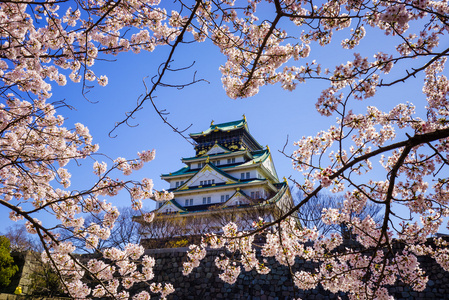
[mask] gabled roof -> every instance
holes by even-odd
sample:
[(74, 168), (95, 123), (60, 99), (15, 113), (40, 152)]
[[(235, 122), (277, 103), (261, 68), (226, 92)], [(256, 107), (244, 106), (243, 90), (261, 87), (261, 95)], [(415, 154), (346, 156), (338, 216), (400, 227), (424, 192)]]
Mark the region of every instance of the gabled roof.
[(214, 171), (218, 173), (224, 177), (228, 179), (229, 183), (236, 183), (240, 180), (222, 171), (218, 168), (216, 167), (212, 164), (208, 162), (198, 171), (183, 184), (176, 189), (176, 191), (178, 191), (186, 189), (192, 181), (196, 180), (200, 173), (203, 173), (209, 170)]
[(224, 203), (223, 202), (223, 206), (232, 206), (228, 204), (232, 203), (237, 198), (240, 196), (244, 198), (249, 202), (244, 204), (249, 204), (253, 202), (253, 200), (241, 190), (239, 189), (237, 189), (235, 193)]
[[(206, 153), (201, 156), (205, 156), (221, 154), (230, 153), (231, 151), (225, 147), (219, 144), (216, 144)], [(221, 152), (216, 152), (219, 151)]]
[(199, 133), (191, 133), (190, 136), (192, 138), (203, 135), (206, 135), (216, 130), (223, 131), (229, 131), (236, 130), (241, 128), (245, 128), (248, 132), (249, 131), (246, 120), (246, 118), (244, 118), (244, 119), (236, 121), (228, 122), (224, 123), (216, 124), (211, 123), (210, 127), (206, 130)]
[(154, 211), (157, 212), (170, 205), (172, 205), (176, 208), (177, 208), (179, 212), (184, 212), (187, 210), (179, 204), (173, 199), (170, 200), (164, 203), (161, 207)]

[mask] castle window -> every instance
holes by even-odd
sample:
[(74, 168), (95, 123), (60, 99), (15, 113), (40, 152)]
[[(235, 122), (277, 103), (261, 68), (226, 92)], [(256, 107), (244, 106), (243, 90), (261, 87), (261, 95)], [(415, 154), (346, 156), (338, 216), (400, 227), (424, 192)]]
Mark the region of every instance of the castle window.
[(253, 198), (255, 198), (255, 193), (253, 192), (251, 192), (251, 198), (255, 199)]
[(201, 163), (198, 163), (197, 166), (199, 168), (201, 168)]
[(241, 179), (245, 179), (245, 173), (241, 173)]
[(210, 204), (211, 202), (211, 197), (207, 197), (207, 203)]
[(179, 181), (176, 181), (175, 187), (177, 187), (175, 188), (179, 187)]
[(220, 160), (217, 160), (216, 163), (216, 165), (220, 165)]
[(260, 194), (259, 191), (256, 191), (256, 199), (259, 199), (260, 198)]
[(207, 202), (207, 198), (205, 197), (203, 197), (203, 204), (206, 204)]
[(249, 179), (250, 177), (250, 172), (246, 172), (246, 179)]
[(190, 199), (190, 206), (194, 205), (193, 204), (193, 199)]
[(203, 185), (203, 181), (200, 181), (200, 185), (202, 186)]
[(189, 199), (185, 199), (185, 206), (188, 206), (189, 204)]

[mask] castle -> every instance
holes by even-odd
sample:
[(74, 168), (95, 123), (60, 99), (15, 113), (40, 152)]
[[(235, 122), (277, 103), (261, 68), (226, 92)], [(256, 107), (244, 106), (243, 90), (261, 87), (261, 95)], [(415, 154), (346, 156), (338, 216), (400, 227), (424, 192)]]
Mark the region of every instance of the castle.
[[(241, 120), (218, 124), (211, 123), (210, 127), (204, 131), (190, 134), (191, 139), (195, 142), (195, 156), (180, 159), (186, 166), (176, 171), (161, 175), (161, 178), (168, 182), (170, 186), (168, 190), (174, 194), (174, 199), (164, 202), (159, 202), (157, 208), (153, 211), (156, 215), (155, 222), (162, 226), (163, 220), (177, 223), (172, 229), (171, 236), (192, 235), (197, 235), (209, 232), (220, 232), (222, 227), (231, 221), (236, 222), (242, 230), (250, 228), (253, 221), (257, 221), (260, 216), (266, 221), (273, 221), (276, 216), (292, 207), (292, 197), (286, 180), (280, 182), (272, 159), (269, 147), (263, 148), (250, 133), (245, 116)], [(143, 231), (143, 235), (149, 237), (150, 230), (155, 231), (154, 227)], [(167, 229), (158, 228), (163, 231)]]

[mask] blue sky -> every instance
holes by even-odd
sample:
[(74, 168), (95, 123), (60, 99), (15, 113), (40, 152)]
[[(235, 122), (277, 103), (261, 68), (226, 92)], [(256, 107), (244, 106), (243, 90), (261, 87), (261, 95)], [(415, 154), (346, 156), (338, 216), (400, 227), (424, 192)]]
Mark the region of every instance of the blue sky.
[[(279, 178), (291, 176), (301, 182), (302, 175), (292, 169), (291, 161), (278, 152), (284, 147), (288, 135), (287, 154), (295, 150), (292, 144), (303, 136), (313, 135), (320, 130), (327, 130), (329, 126), (335, 122), (335, 117), (322, 117), (315, 109), (315, 103), (322, 89), (327, 88), (327, 83), (319, 81), (312, 81), (299, 85), (294, 92), (285, 91), (279, 85), (262, 87), (259, 94), (251, 98), (234, 100), (228, 98), (222, 86), (219, 66), (225, 62), (225, 57), (208, 42), (199, 44), (183, 44), (177, 51), (172, 67), (183, 67), (196, 62), (190, 70), (169, 74), (170, 83), (188, 82), (197, 70), (197, 78), (205, 78), (209, 83), (201, 82), (181, 90), (170, 88), (158, 88), (156, 102), (160, 109), (165, 109), (171, 114), (167, 117), (173, 125), (181, 129), (193, 124), (187, 132), (199, 132), (209, 127), (211, 119), (218, 123), (241, 119), (245, 113), (252, 134), (261, 145), (270, 145)], [(134, 158), (139, 151), (156, 148), (156, 159), (139, 171), (134, 173), (131, 178), (136, 179), (146, 177), (154, 179), (156, 189), (168, 188), (168, 184), (158, 178), (161, 174), (177, 170), (183, 166), (180, 159), (194, 155), (193, 147), (161, 121), (149, 102), (135, 115), (136, 119), (131, 122), (136, 127), (121, 126), (114, 132), (115, 138), (108, 137), (108, 133), (113, 129), (115, 122), (123, 120), (126, 112), (133, 109), (139, 96), (146, 92), (142, 81), (156, 75), (159, 64), (165, 61), (169, 48), (161, 47), (150, 53), (143, 52), (137, 55), (132, 53), (119, 54), (114, 62), (97, 61), (93, 69), (97, 75), (106, 74), (110, 80), (107, 87), (95, 86), (88, 95), (90, 102), (84, 99), (81, 93), (81, 85), (70, 82), (65, 87), (53, 86), (53, 96), (49, 101), (55, 101), (63, 99), (77, 110), (62, 109), (58, 112), (67, 118), (65, 126), (71, 129), (76, 122), (82, 123), (89, 128), (95, 142), (100, 144), (100, 152), (113, 159), (117, 157)], [(367, 105), (375, 105), (388, 110), (399, 102), (409, 101), (423, 108), (425, 104), (425, 97), (422, 93), (422, 75), (408, 83), (381, 90), (376, 97), (354, 104), (355, 110), (364, 111)], [(326, 64), (330, 68), (353, 58), (353, 51), (341, 49), (338, 45), (342, 35), (338, 34), (334, 37), (336, 46), (322, 48), (312, 44), (312, 55), (304, 60), (309, 62), (315, 59)], [(87, 188), (95, 178), (92, 172), (92, 160), (87, 159), (78, 166), (74, 163), (69, 165), (72, 176), (72, 187), (78, 189)], [(373, 37), (362, 41), (361, 47), (357, 51), (370, 57), (376, 52), (390, 48), (390, 43), (378, 43), (384, 36), (374, 33)], [(121, 194), (111, 201), (118, 206), (125, 206), (130, 204), (127, 195)], [(7, 220), (8, 211), (0, 207), (0, 219)], [(150, 210), (155, 206), (150, 199), (144, 206)], [(0, 230), (12, 223), (3, 221)], [(400, 73), (393, 73), (392, 77), (397, 78)], [(98, 160), (107, 160), (98, 156)]]

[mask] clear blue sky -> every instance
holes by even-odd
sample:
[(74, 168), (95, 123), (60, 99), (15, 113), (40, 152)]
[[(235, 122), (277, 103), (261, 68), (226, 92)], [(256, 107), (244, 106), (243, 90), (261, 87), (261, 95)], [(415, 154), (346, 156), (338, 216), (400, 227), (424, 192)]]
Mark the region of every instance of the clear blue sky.
[[(176, 54), (172, 67), (183, 67), (195, 61), (195, 65), (190, 70), (169, 75), (170, 83), (188, 82), (193, 75), (193, 71), (197, 71), (197, 78), (204, 78), (211, 83), (199, 83), (181, 90), (164, 88), (158, 88), (156, 101), (160, 109), (165, 109), (171, 113), (168, 117), (171, 123), (181, 129), (194, 124), (187, 132), (197, 132), (208, 128), (212, 119), (217, 123), (241, 119), (245, 113), (252, 134), (261, 145), (269, 145), (273, 155), (275, 165), (280, 178), (291, 176), (301, 182), (302, 175), (292, 169), (291, 161), (279, 153), (289, 137), (286, 153), (291, 153), (294, 149), (292, 144), (303, 136), (313, 135), (320, 130), (327, 130), (335, 121), (335, 117), (322, 117), (315, 111), (315, 103), (322, 89), (327, 87), (327, 83), (315, 81), (300, 85), (292, 92), (284, 91), (279, 85), (263, 87), (258, 95), (248, 99), (231, 100), (227, 97), (221, 83), (221, 75), (218, 68), (226, 59), (209, 43), (196, 44), (181, 45)], [(123, 125), (115, 131), (117, 138), (109, 138), (108, 133), (114, 127), (114, 123), (123, 119), (126, 112), (134, 108), (138, 97), (146, 91), (142, 82), (143, 78), (156, 75), (157, 68), (166, 58), (169, 49), (163, 46), (152, 53), (124, 54), (112, 58), (118, 60), (114, 62), (97, 61), (93, 69), (97, 75), (107, 74), (110, 83), (105, 87), (95, 86), (88, 95), (90, 102), (86, 101), (81, 94), (81, 84), (75, 84), (69, 81), (66, 87), (53, 86), (53, 96), (50, 101), (65, 99), (75, 110), (62, 109), (58, 112), (67, 118), (65, 126), (71, 129), (77, 121), (89, 127), (95, 143), (100, 143), (100, 152), (114, 158), (120, 156), (133, 159), (139, 151), (156, 148), (156, 160), (147, 164), (143, 169), (133, 174), (131, 178), (137, 179), (145, 177), (154, 179), (156, 189), (169, 188), (167, 184), (159, 178), (160, 174), (174, 171), (182, 167), (181, 158), (194, 155), (193, 147), (162, 122), (148, 102), (135, 116), (134, 124), (139, 126), (133, 128)], [(422, 108), (425, 104), (425, 96), (421, 93), (422, 77), (418, 77), (406, 85), (402, 84), (392, 88), (381, 90), (377, 96), (355, 105), (355, 110), (364, 111), (367, 105), (375, 105), (387, 109), (400, 102), (410, 101)], [(331, 68), (352, 58), (352, 51), (334, 47), (322, 48), (312, 45), (312, 55), (304, 61), (321, 60)], [(85, 188), (95, 178), (92, 172), (92, 160), (86, 159), (79, 168), (74, 163), (70, 164), (73, 187), (79, 189)], [(358, 52), (371, 57), (376, 52), (388, 48), (388, 43), (379, 44), (380, 35), (376, 35), (373, 39), (366, 38)], [(127, 195), (122, 194), (112, 200), (116, 206), (126, 206), (130, 203)], [(8, 211), (0, 207), (0, 220), (7, 220)], [(144, 207), (151, 209), (155, 206), (150, 199)], [(1, 221), (0, 231), (11, 222)], [(398, 73), (392, 73), (393, 78), (397, 78)], [(335, 41), (339, 44), (338, 34)]]

